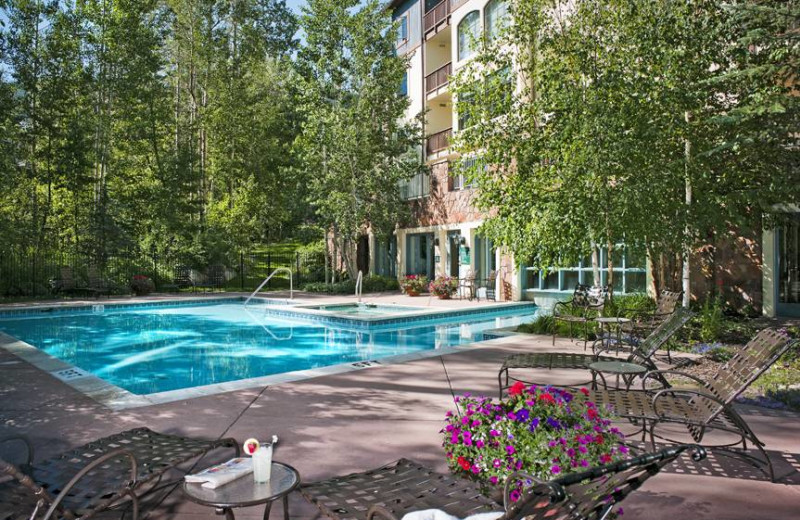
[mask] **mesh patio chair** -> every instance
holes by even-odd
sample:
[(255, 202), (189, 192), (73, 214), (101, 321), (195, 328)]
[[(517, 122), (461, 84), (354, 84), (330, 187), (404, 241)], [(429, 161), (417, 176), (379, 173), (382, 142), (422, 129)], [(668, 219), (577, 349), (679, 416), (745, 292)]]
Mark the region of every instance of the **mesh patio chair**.
[[(587, 354), (563, 352), (541, 352), (513, 354), (505, 358), (498, 374), (498, 381), (500, 396), (502, 398), (504, 390), (508, 388), (511, 381), (521, 381), (528, 384), (535, 383), (510, 376), (510, 370), (541, 369), (549, 370), (556, 369), (566, 369), (589, 370), (589, 364), (599, 361), (619, 361), (624, 358), (601, 355), (604, 351), (609, 351), (616, 346), (598, 340), (593, 346), (593, 354)], [(680, 308), (658, 327), (644, 340), (638, 344), (624, 360), (628, 362), (645, 366), (649, 371), (656, 371), (657, 367), (652, 360), (657, 350), (663, 347), (692, 317), (693, 313), (687, 309)]]
[(108, 280), (100, 274), (100, 270), (95, 266), (89, 266), (87, 273), (88, 283), (88, 290), (93, 291), (96, 296), (105, 295), (110, 296), (112, 292), (112, 287)]
[[(584, 350), (588, 344), (588, 324), (596, 317), (601, 315), (607, 302), (612, 296), (612, 286), (597, 286), (591, 287), (577, 283), (571, 300), (556, 303), (553, 308), (552, 314), (556, 322), (565, 322), (569, 324), (569, 333), (572, 337), (573, 325), (583, 325), (584, 331)], [(557, 326), (553, 332), (553, 346), (557, 333)]]
[(199, 288), (208, 289), (212, 291), (217, 290), (222, 290), (226, 281), (226, 273), (227, 269), (224, 265), (210, 265), (203, 281), (203, 282), (194, 284)]
[(179, 291), (184, 288), (191, 288), (192, 292), (196, 292), (196, 286), (192, 276), (192, 270), (190, 267), (183, 265), (177, 265), (173, 271), (173, 275), (172, 286)]
[[(656, 302), (656, 308), (651, 311), (646, 311), (621, 309), (621, 313), (632, 319), (630, 322), (621, 324), (620, 327), (622, 332), (632, 339), (632, 344), (644, 338), (673, 314), (680, 306), (684, 292), (682, 291), (676, 291), (662, 290)], [(667, 360), (671, 363), (671, 358), (669, 349), (667, 349)]]
[(16, 436), (0, 439), (0, 443), (17, 442), (27, 447), (27, 462), (18, 466), (0, 459), (0, 520), (14, 520), (87, 519), (102, 511), (130, 506), (133, 520), (137, 520), (140, 498), (155, 489), (166, 472), (192, 459), (203, 456), (215, 448), (231, 447), (239, 454), (239, 444), (232, 438), (216, 440), (200, 440), (153, 432), (146, 428), (137, 428), (97, 440), (39, 463), (33, 463), (33, 448), (28, 438)]
[(460, 298), (463, 298), (465, 293), (470, 301), (476, 297), (476, 288), (477, 272), (470, 269), (467, 272), (464, 278), (460, 279), (459, 282), (458, 293)]
[[(799, 342), (773, 329), (764, 329), (742, 348), (711, 377), (707, 380), (676, 370), (656, 370), (645, 375), (642, 382), (643, 390), (591, 390), (585, 398), (581, 393), (575, 398), (591, 400), (598, 405), (610, 405), (616, 415), (643, 423), (643, 433), (649, 431), (650, 443), (655, 446), (655, 437), (670, 441), (665, 435), (656, 435), (656, 427), (663, 423), (676, 423), (685, 425), (694, 441), (723, 451), (742, 458), (766, 474), (774, 483), (775, 477), (772, 463), (763, 444), (733, 406), (734, 400), (754, 381), (767, 370), (786, 352)], [(646, 391), (649, 380), (654, 379), (665, 382), (668, 375), (685, 377), (697, 384), (699, 388), (679, 388), (669, 387), (654, 391)], [(720, 444), (702, 443), (707, 433), (715, 430), (736, 435), (737, 441)], [(751, 442), (760, 453), (764, 461), (747, 452), (747, 441)], [(741, 443), (741, 449), (735, 447)]]
[(702, 448), (682, 445), (608, 465), (599, 466), (580, 473), (570, 474), (545, 483), (525, 473), (514, 474), (509, 480), (528, 479), (533, 482), (517, 502), (511, 503), (509, 499), (511, 488), (507, 486), (504, 493), (505, 507), (481, 494), (479, 483), (449, 475), (438, 473), (414, 461), (403, 459), (374, 470), (334, 478), (320, 482), (300, 486), (300, 493), (326, 516), (335, 520), (370, 520), (377, 518), (397, 520), (410, 512), (436, 508), (461, 519), (474, 514), (494, 511), (503, 513), (499, 520), (523, 519), (538, 520), (604, 520), (614, 506), (689, 448), (693, 448), (696, 461), (706, 456)]
[(57, 278), (49, 280), (51, 291), (55, 294), (73, 295), (87, 292), (85, 287), (80, 286), (77, 279), (75, 278), (73, 269), (69, 266), (63, 266), (59, 268), (59, 274)]

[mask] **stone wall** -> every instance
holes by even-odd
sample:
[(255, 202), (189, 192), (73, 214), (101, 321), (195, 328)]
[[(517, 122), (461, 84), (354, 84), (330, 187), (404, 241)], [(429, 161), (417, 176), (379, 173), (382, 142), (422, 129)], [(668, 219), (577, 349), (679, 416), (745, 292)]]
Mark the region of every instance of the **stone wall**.
[(469, 188), (458, 190), (453, 190), (453, 184), (449, 172), (449, 163), (445, 161), (431, 165), (431, 182), (430, 195), (424, 198), (411, 201), (413, 221), (411, 227), (421, 227), (469, 222), (476, 221), (483, 218), (483, 213), (475, 209), (472, 204), (475, 190)]

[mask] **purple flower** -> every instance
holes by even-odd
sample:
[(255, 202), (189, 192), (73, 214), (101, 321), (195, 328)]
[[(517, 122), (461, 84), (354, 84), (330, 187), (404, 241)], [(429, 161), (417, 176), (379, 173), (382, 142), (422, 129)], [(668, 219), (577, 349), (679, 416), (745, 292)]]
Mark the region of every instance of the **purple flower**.
[(480, 469), (478, 466), (474, 465), (473, 465), (471, 469), (472, 473), (477, 474), (479, 474), (481, 470)]
[(582, 445), (578, 447), (578, 451), (583, 454), (585, 454), (589, 451), (588, 450), (585, 445)]
[(516, 414), (517, 421), (524, 422), (528, 421), (530, 414), (529, 410), (525, 409), (520, 409)]
[(619, 452), (625, 454), (626, 454), (629, 452), (629, 448), (628, 447), (624, 445), (620, 445), (619, 448)]
[(515, 502), (519, 500), (521, 495), (519, 490), (515, 489), (510, 492), (509, 497), (512, 502)]
[(538, 426), (540, 422), (540, 420), (538, 417), (534, 417), (536, 418), (531, 419), (531, 424), (529, 428), (529, 429), (532, 433)]
[(586, 459), (582, 459), (580, 462), (580, 465), (583, 467), (588, 467), (589, 465), (588, 461)]
[(476, 419), (472, 421), (471, 426), (473, 427), (477, 427), (481, 425), (481, 421), (477, 419)]
[(551, 470), (551, 471), (554, 475), (557, 474), (561, 472), (561, 470), (560, 466), (556, 465), (554, 465), (550, 468)]
[(493, 476), (489, 479), (492, 484), (497, 484), (498, 482), (498, 478), (497, 476)]
[(548, 442), (548, 446), (552, 448), (553, 447), (557, 446), (559, 444), (556, 440), (552, 440)]
[(501, 435), (502, 434), (498, 431), (493, 429), (489, 431), (491, 437), (497, 437)]
[(450, 432), (452, 432), (455, 428), (455, 426), (451, 424), (449, 424), (445, 427), (445, 431)]
[(576, 453), (576, 452), (573, 448), (569, 448), (566, 452), (569, 457), (571, 458), (575, 457)]
[(477, 440), (475, 444), (478, 449), (483, 448), (485, 445), (485, 443), (481, 440)]
[(559, 421), (556, 419), (552, 417), (548, 417), (546, 421), (549, 426), (556, 430), (561, 429), (561, 425)]
[(513, 455), (516, 451), (514, 447), (510, 445), (507, 445), (506, 448), (508, 455)]
[(515, 414), (512, 412), (508, 412), (507, 415), (508, 418), (512, 420), (516, 420), (517, 418), (516, 414)]
[(500, 468), (501, 464), (501, 460), (499, 459), (494, 459), (493, 464), (494, 467), (496, 468)]

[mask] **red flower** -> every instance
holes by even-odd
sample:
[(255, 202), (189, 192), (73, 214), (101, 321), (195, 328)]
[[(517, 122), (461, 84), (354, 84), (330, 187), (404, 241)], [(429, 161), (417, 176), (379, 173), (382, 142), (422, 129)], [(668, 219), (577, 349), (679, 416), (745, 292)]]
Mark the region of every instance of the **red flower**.
[(595, 438), (595, 442), (598, 444), (603, 444), (604, 440), (604, 437), (601, 435), (597, 435)]
[(587, 414), (589, 419), (596, 419), (598, 415), (596, 409), (594, 408), (588, 408), (587, 410)]
[(512, 385), (509, 389), (508, 392), (510, 396), (520, 395), (523, 393), (524, 389), (524, 383), (520, 381), (518, 381)]
[(464, 457), (460, 456), (457, 460), (458, 464), (460, 465), (463, 470), (469, 471), (471, 467), (471, 465)]
[(551, 394), (547, 393), (544, 393), (539, 396), (538, 400), (541, 401), (549, 403), (555, 403), (555, 399), (554, 398)]
[(588, 389), (584, 388), (580, 388), (580, 392), (584, 394), (586, 396), (588, 396), (590, 392), (589, 391)]

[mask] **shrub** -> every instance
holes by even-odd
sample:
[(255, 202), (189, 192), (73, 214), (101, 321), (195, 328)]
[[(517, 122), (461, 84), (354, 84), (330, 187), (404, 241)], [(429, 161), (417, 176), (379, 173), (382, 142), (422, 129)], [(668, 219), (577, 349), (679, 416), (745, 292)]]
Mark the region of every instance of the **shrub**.
[(731, 359), (734, 353), (733, 349), (718, 342), (713, 343), (698, 343), (691, 347), (691, 352), (702, 355), (716, 362), (725, 362)]
[(518, 331), (527, 333), (552, 335), (556, 330), (556, 322), (552, 315), (539, 315), (532, 322), (520, 325)]
[[(307, 283), (302, 286), (302, 290), (310, 292), (337, 294), (355, 294), (355, 282), (351, 280), (345, 280), (345, 281), (329, 284), (322, 282)], [(399, 284), (395, 278), (374, 275), (364, 278), (362, 282), (362, 293), (391, 291), (399, 289)]]
[(697, 318), (700, 325), (699, 334), (700, 340), (704, 342), (712, 342), (719, 339), (724, 329), (725, 323), (721, 301), (717, 298), (707, 298), (703, 305)]
[(155, 290), (155, 285), (153, 281), (148, 277), (144, 275), (134, 275), (131, 280), (130, 285), (131, 290), (137, 295), (145, 295), (150, 293)]
[(656, 303), (650, 296), (645, 293), (632, 293), (613, 297), (607, 304), (603, 315), (610, 316), (619, 316), (631, 318), (634, 315), (640, 312), (651, 311), (655, 309)]

